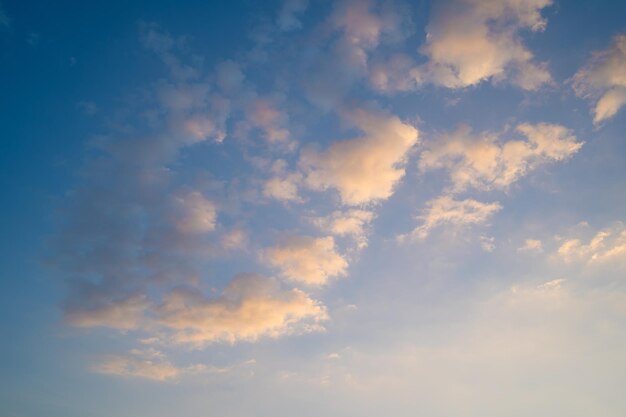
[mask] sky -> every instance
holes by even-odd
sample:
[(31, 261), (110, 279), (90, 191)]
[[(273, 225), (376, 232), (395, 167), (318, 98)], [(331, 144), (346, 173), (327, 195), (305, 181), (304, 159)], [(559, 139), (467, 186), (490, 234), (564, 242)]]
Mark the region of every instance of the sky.
[(626, 2), (541, 0), (400, 0), (74, 1), (0, 0), (0, 229), (0, 415), (10, 417), (320, 416), (619, 417), (626, 415), (626, 123)]

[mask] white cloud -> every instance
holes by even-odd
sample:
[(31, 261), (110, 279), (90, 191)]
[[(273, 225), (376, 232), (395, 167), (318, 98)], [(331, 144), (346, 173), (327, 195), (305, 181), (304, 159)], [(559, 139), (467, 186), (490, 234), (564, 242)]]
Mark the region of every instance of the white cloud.
[(335, 211), (328, 216), (322, 217), (315, 217), (310, 219), (313, 224), (325, 233), (330, 233), (336, 236), (348, 236), (353, 238), (359, 249), (367, 247), (367, 240), (366, 229), (374, 217), (374, 212), (366, 210), (351, 209), (343, 211)]
[(524, 140), (515, 140), (501, 141), (496, 134), (489, 132), (473, 135), (468, 126), (461, 126), (454, 132), (440, 137), (426, 145), (426, 149), (420, 154), (419, 167), (422, 172), (438, 169), (448, 169), (452, 185), (452, 191), (457, 192), (463, 191), (471, 187), (480, 190), (505, 189), (531, 171), (542, 165), (552, 162), (565, 160), (574, 154), (582, 147), (583, 143), (578, 141), (571, 131), (560, 125), (540, 123), (535, 125), (525, 123), (517, 126), (516, 130), (527, 138)]
[(303, 283), (309, 285), (324, 285), (332, 278), (345, 275), (349, 263), (335, 250), (335, 242), (333, 237), (316, 238), (307, 236), (292, 236), (284, 239), (278, 245), (265, 249), (262, 254), (262, 258), (270, 265), (280, 270), (283, 277), (291, 281)]
[(560, 246), (557, 251), (558, 256), (562, 258), (565, 262), (575, 262), (580, 261), (592, 264), (626, 259), (626, 229), (622, 223), (617, 223), (615, 226), (601, 230), (596, 233), (589, 239), (588, 243), (584, 243), (581, 239), (576, 238), (566, 239)]
[(239, 341), (255, 341), (261, 337), (277, 337), (293, 333), (299, 333), (322, 330), (321, 322), (327, 319), (326, 308), (299, 289), (283, 290), (275, 280), (252, 275), (239, 275), (232, 280), (220, 296), (216, 298), (208, 298), (194, 290), (175, 290), (165, 296), (162, 304), (155, 309), (158, 323), (167, 329), (175, 331), (173, 341), (201, 346), (205, 344), (223, 341), (233, 343)]
[(502, 206), (498, 202), (488, 203), (483, 203), (473, 199), (455, 200), (450, 196), (444, 195), (428, 202), (423, 212), (418, 218), (423, 223), (412, 232), (412, 237), (419, 239), (425, 239), (434, 228), (444, 225), (449, 225), (455, 227), (464, 227), (470, 225), (476, 225), (485, 223), (496, 213), (501, 210)]
[(451, 88), (467, 87), (488, 80), (498, 81), (507, 79), (524, 89), (533, 90), (552, 80), (545, 64), (535, 62), (532, 54), (523, 43), (519, 34), (520, 30), (542, 31), (547, 24), (540, 11), (552, 3), (552, 0), (532, 0), (528, 1), (512, 0), (452, 0), (435, 4), (434, 14), (427, 27), (427, 40), (421, 51), (429, 58), (429, 62), (420, 68), (422, 79)]
[(306, 184), (314, 190), (337, 189), (344, 204), (349, 205), (365, 204), (387, 199), (392, 195), (395, 186), (405, 174), (404, 168), (409, 150), (418, 143), (418, 130), (411, 125), (403, 122), (398, 118), (379, 112), (360, 110), (349, 113), (347, 117), (356, 127), (364, 133), (362, 137), (335, 142), (326, 151), (320, 152), (311, 149), (301, 152), (300, 164), (306, 176)]
[(595, 52), (589, 63), (575, 74), (573, 78), (573, 85), (576, 92), (580, 96), (596, 100), (594, 111), (594, 123), (599, 123), (614, 116), (626, 103), (626, 34), (620, 34), (614, 38), (613, 44), (607, 49)]

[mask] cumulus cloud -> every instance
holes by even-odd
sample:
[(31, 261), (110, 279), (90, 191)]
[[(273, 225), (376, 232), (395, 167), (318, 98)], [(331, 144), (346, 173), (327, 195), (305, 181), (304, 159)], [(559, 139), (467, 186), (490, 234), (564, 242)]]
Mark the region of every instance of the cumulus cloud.
[(374, 212), (366, 210), (353, 209), (343, 211), (337, 210), (327, 216), (321, 217), (314, 217), (310, 219), (312, 223), (322, 231), (337, 236), (346, 236), (352, 238), (357, 245), (357, 248), (361, 249), (367, 246), (367, 238), (366, 229), (374, 218)]
[(560, 125), (542, 123), (533, 125), (526, 123), (517, 126), (516, 131), (527, 138), (523, 140), (500, 141), (496, 133), (486, 132), (474, 136), (468, 126), (461, 126), (454, 132), (440, 137), (426, 145), (426, 149), (421, 153), (418, 165), (422, 172), (438, 169), (446, 169), (449, 173), (453, 192), (458, 192), (473, 188), (480, 190), (505, 189), (531, 171), (547, 163), (565, 160), (573, 155), (582, 147), (583, 143), (578, 141), (571, 131)]
[(232, 343), (239, 341), (254, 341), (261, 337), (277, 337), (287, 334), (322, 330), (320, 323), (327, 319), (326, 308), (299, 289), (283, 290), (275, 280), (249, 274), (235, 276), (218, 298), (209, 298), (195, 290), (177, 289), (165, 296), (162, 303), (154, 311), (161, 326), (174, 331), (173, 340), (180, 343), (189, 343), (195, 345), (224, 341)]
[[(246, 274), (237, 276), (230, 281), (219, 297), (209, 297), (192, 287), (174, 289), (161, 295), (160, 301), (152, 300), (145, 296), (130, 296), (124, 299), (108, 300), (102, 305), (90, 305), (89, 309), (72, 310), (66, 314), (67, 323), (79, 327), (108, 327), (124, 330), (158, 331), (163, 340), (199, 346), (219, 342), (255, 341), (262, 337), (277, 337), (294, 333), (302, 333), (322, 330), (321, 322), (327, 319), (326, 307), (299, 289), (283, 290), (276, 280), (255, 275)], [(163, 379), (176, 377), (179, 371), (166, 363), (152, 364), (135, 357), (113, 357), (106, 365), (107, 373), (130, 374), (160, 372), (167, 372)], [(160, 379), (155, 374), (154, 379)]]
[[(426, 239), (433, 229), (440, 226), (447, 225), (455, 227), (461, 227), (486, 223), (494, 214), (501, 210), (502, 206), (498, 202), (488, 203), (483, 203), (474, 199), (456, 200), (450, 196), (444, 195), (428, 202), (422, 214), (417, 217), (423, 223), (412, 231), (411, 237), (419, 239)], [(493, 242), (487, 241), (488, 244)]]
[(566, 262), (585, 262), (591, 264), (626, 259), (626, 229), (622, 223), (618, 223), (612, 227), (601, 230), (591, 237), (587, 243), (580, 239), (576, 238), (565, 239), (557, 251), (558, 256)]
[(418, 130), (410, 124), (402, 122), (399, 118), (383, 113), (360, 109), (349, 113), (346, 118), (364, 133), (360, 137), (335, 142), (327, 150), (320, 152), (312, 149), (304, 150), (301, 155), (300, 165), (304, 172), (306, 185), (315, 190), (337, 189), (344, 205), (357, 205), (371, 203), (389, 198), (393, 193), (395, 186), (405, 174), (405, 165), (408, 153), (418, 142)]
[(612, 44), (609, 48), (594, 53), (589, 63), (575, 74), (573, 78), (573, 85), (577, 95), (597, 101), (593, 110), (594, 116), (594, 123), (599, 123), (614, 116), (626, 103), (626, 34), (620, 34), (615, 37)]
[(290, 281), (303, 283), (307, 285), (324, 285), (332, 278), (345, 275), (348, 265), (348, 261), (336, 251), (334, 238), (330, 236), (319, 238), (307, 236), (292, 236), (283, 239), (280, 243), (263, 251), (262, 258), (270, 265), (280, 270), (282, 276)]
[(497, 81), (507, 79), (524, 89), (533, 90), (550, 81), (550, 76), (545, 64), (535, 62), (532, 54), (524, 44), (520, 36), (521, 30), (542, 31), (547, 24), (540, 11), (552, 3), (552, 0), (533, 0), (529, 1), (509, 0), (500, 1), (464, 0), (453, 0), (437, 4), (427, 28), (427, 41), (421, 51), (430, 59), (422, 69), (423, 75), (427, 80), (451, 88), (467, 87), (488, 80)]
[(338, 2), (330, 18), (331, 23), (342, 35), (338, 44), (338, 48), (349, 62), (356, 67), (367, 68), (368, 52), (379, 45), (383, 37), (400, 39), (404, 37), (410, 24), (407, 20), (407, 15), (402, 13), (402, 10), (396, 7), (384, 7), (390, 5), (371, 0), (345, 0)]
[(262, 130), (265, 138), (270, 143), (288, 142), (290, 135), (286, 127), (287, 121), (287, 117), (286, 113), (279, 111), (274, 103), (268, 99), (259, 98), (249, 103), (248, 114), (249, 119), (254, 127)]
[(271, 169), (272, 176), (263, 182), (263, 194), (264, 196), (286, 202), (303, 202), (302, 198), (300, 197), (298, 188), (302, 181), (302, 175), (297, 172), (289, 172), (287, 168), (287, 163), (285, 160), (279, 159), (272, 164)]

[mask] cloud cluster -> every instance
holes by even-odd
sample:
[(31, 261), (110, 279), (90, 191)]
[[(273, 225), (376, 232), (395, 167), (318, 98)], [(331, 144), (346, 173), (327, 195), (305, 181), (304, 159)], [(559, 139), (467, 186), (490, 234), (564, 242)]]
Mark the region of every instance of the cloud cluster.
[(434, 3), (431, 18), (428, 25), (426, 42), (419, 51), (427, 57), (427, 62), (418, 66), (411, 57), (399, 52), (389, 58), (374, 64), (370, 72), (370, 81), (374, 88), (386, 92), (414, 90), (426, 82), (450, 88), (463, 88), (479, 84), (484, 81), (501, 82), (507, 81), (527, 90), (536, 90), (552, 80), (546, 63), (536, 62), (532, 53), (524, 44), (521, 34), (525, 29), (535, 32), (545, 30), (546, 20), (540, 15), (543, 9), (552, 4), (552, 0), (521, 1), (517, 0), (448, 0)]
[(626, 34), (620, 34), (615, 37), (612, 44), (609, 48), (594, 53), (590, 62), (573, 76), (573, 84), (576, 94), (597, 101), (593, 110), (594, 116), (594, 123), (599, 123), (614, 116), (626, 103)]
[(420, 156), (419, 167), (422, 172), (439, 169), (448, 170), (452, 184), (451, 191), (458, 192), (473, 188), (480, 190), (505, 189), (531, 171), (550, 162), (561, 161), (570, 157), (582, 147), (583, 143), (578, 141), (571, 131), (560, 125), (541, 123), (536, 125), (525, 123), (517, 126), (516, 131), (525, 136), (526, 140), (516, 140), (500, 141), (499, 135), (489, 132), (473, 135), (468, 126), (462, 126), (452, 133), (440, 137), (428, 144)]
[(418, 143), (418, 130), (412, 125), (402, 122), (399, 118), (383, 113), (360, 109), (348, 113), (347, 118), (364, 134), (360, 137), (335, 142), (327, 150), (320, 152), (312, 149), (304, 150), (301, 155), (300, 165), (305, 174), (305, 183), (314, 190), (337, 189), (344, 205), (359, 205), (377, 202), (389, 198), (393, 193), (395, 186), (405, 174), (405, 165), (409, 150)]
[(582, 240), (577, 238), (565, 239), (556, 252), (564, 261), (569, 262), (599, 263), (622, 259), (626, 259), (626, 229), (622, 223), (615, 224), (615, 226), (598, 231), (594, 236), (589, 239), (588, 243), (584, 243)]
[(532, 54), (523, 43), (519, 33), (523, 30), (539, 31), (545, 28), (546, 22), (541, 15), (541, 11), (553, 2), (549, 0), (533, 0), (529, 1), (509, 0), (499, 1), (467, 0), (453, 0), (439, 3), (427, 28), (427, 40), (422, 52), (430, 59), (422, 70), (424, 75), (429, 81), (451, 88), (467, 87), (488, 80), (497, 81), (507, 79), (524, 89), (533, 90), (550, 81), (550, 76), (545, 64), (535, 62)]
[(157, 323), (174, 332), (172, 337), (175, 342), (199, 345), (221, 341), (233, 343), (239, 341), (255, 341), (261, 337), (277, 337), (287, 334), (321, 330), (320, 323), (327, 319), (326, 309), (318, 302), (312, 299), (299, 289), (283, 290), (275, 280), (249, 274), (236, 276), (227, 286), (219, 298), (210, 298), (195, 290), (178, 289), (164, 296), (161, 304), (154, 309)]
[(291, 236), (285, 238), (278, 244), (263, 251), (262, 258), (270, 265), (280, 270), (282, 276), (291, 281), (311, 285), (323, 285), (333, 278), (345, 275), (348, 265), (348, 261), (336, 251), (334, 238), (330, 236), (318, 238), (307, 236)]
[[(249, 274), (234, 276), (219, 297), (208, 297), (194, 287), (178, 288), (163, 294), (160, 301), (152, 300), (145, 296), (135, 296), (117, 300), (108, 300), (107, 304), (69, 312), (65, 318), (70, 324), (80, 327), (108, 327), (124, 330), (158, 331), (165, 341), (201, 346), (211, 343), (224, 342), (255, 341), (262, 337), (277, 337), (288, 334), (322, 330), (321, 323), (328, 317), (324, 306), (298, 289), (283, 290), (276, 280)], [(122, 361), (116, 360), (108, 366), (134, 366), (139, 362), (134, 358)]]

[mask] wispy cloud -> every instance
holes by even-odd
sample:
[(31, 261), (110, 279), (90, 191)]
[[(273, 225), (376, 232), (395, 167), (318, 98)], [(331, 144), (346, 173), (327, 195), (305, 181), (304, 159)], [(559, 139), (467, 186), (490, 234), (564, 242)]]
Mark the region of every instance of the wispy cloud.
[(614, 116), (626, 103), (626, 57), (626, 34), (619, 34), (613, 40), (613, 44), (605, 50), (594, 52), (593, 56), (589, 63), (575, 74), (573, 78), (573, 86), (578, 95), (595, 101), (594, 114), (594, 123), (599, 123)]

